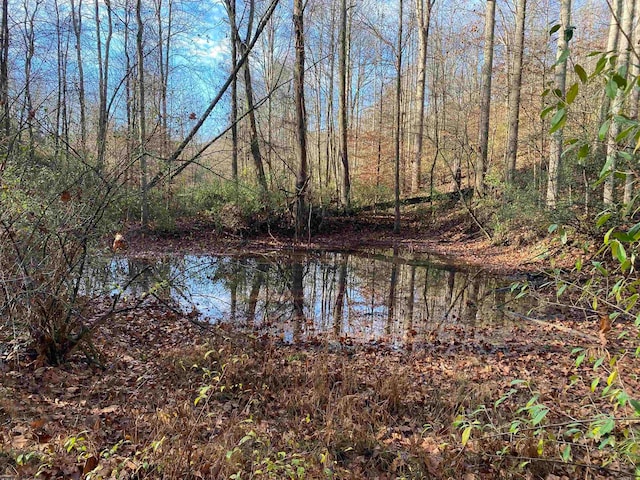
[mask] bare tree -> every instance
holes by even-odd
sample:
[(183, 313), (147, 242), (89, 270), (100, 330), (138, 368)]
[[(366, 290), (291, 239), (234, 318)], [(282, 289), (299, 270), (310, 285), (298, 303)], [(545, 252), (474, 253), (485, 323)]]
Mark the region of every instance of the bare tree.
[[(561, 0), (560, 27), (558, 38), (555, 71), (555, 86), (561, 101), (565, 94), (566, 86), (566, 74), (568, 42), (572, 35), (572, 29), (570, 25), (571, 5), (571, 0)], [(548, 169), (548, 177), (546, 201), (547, 208), (553, 209), (557, 206), (559, 171), (563, 147), (563, 128), (558, 128), (554, 133), (552, 138)]]
[(296, 119), (296, 155), (298, 163), (298, 169), (296, 179), (296, 190), (295, 229), (297, 238), (307, 230), (307, 187), (308, 181), (307, 148), (306, 137), (307, 133), (304, 89), (305, 85), (304, 74), (305, 63), (304, 24), (304, 11), (303, 0), (294, 0), (293, 9), (293, 16), (296, 58), (294, 72), (294, 87)]
[(415, 101), (417, 105), (416, 114), (416, 123), (414, 135), (414, 141), (415, 151), (412, 166), (412, 172), (411, 191), (415, 193), (419, 189), (421, 181), (421, 174), (423, 147), (424, 125), (425, 127), (424, 109), (426, 86), (426, 72), (427, 50), (431, 13), (435, 0), (415, 0), (416, 4), (416, 16), (418, 32), (417, 85), (417, 90)]
[(513, 63), (510, 81), (509, 96), (509, 133), (507, 149), (506, 181), (510, 183), (513, 182), (516, 166), (516, 162), (518, 151), (519, 120), (522, 79), (522, 70), (525, 26), (526, 10), (526, 0), (519, 0), (516, 13), (516, 22), (515, 47)]
[(339, 131), (339, 153), (343, 169), (343, 177), (341, 197), (342, 207), (347, 210), (350, 210), (350, 179), (349, 166), (348, 143), (347, 120), (347, 53), (348, 49), (347, 16), (347, 5), (346, 0), (341, 0), (340, 7), (340, 38), (339, 61), (339, 101), (338, 105)]
[(146, 146), (145, 82), (143, 41), (144, 35), (144, 24), (142, 18), (142, 7), (141, 0), (137, 0), (136, 5), (136, 17), (137, 27), (136, 44), (138, 81), (138, 151), (140, 166), (141, 214), (142, 229), (147, 229), (149, 222), (148, 183), (148, 172)]
[(82, 51), (82, 0), (79, 0), (76, 10), (75, 0), (70, 0), (73, 27), (76, 43), (75, 47), (77, 64), (78, 80), (78, 94), (80, 113), (80, 127), (81, 131), (80, 140), (80, 145), (81, 151), (86, 153), (87, 132), (86, 121), (85, 81), (84, 76), (84, 71)]
[(484, 39), (481, 97), (480, 120), (478, 151), (479, 156), (476, 163), (475, 180), (475, 193), (480, 196), (484, 195), (485, 189), (485, 177), (487, 169), (488, 153), (489, 125), (491, 102), (491, 90), (493, 61), (494, 39), (495, 11), (495, 0), (487, 0), (486, 5)]
[[(612, 121), (608, 133), (606, 149), (606, 161), (603, 171), (608, 175), (604, 183), (603, 192), (603, 203), (608, 206), (612, 205), (614, 201), (615, 175), (618, 153), (618, 136), (620, 132), (620, 125), (616, 118), (621, 114), (625, 97), (626, 97), (624, 88), (617, 87), (616, 93), (611, 106), (611, 113)], [(626, 79), (629, 62), (629, 50), (632, 33), (634, 14), (634, 0), (622, 0), (622, 21), (619, 25), (620, 29), (617, 48), (618, 55), (616, 65), (618, 74)]]
[(255, 0), (250, 0), (248, 17), (245, 40), (241, 38), (239, 32), (235, 14), (235, 7), (231, 6), (231, 0), (225, 0), (225, 4), (231, 25), (232, 35), (235, 38), (241, 54), (245, 57), (243, 69), (244, 76), (246, 108), (249, 121), (250, 135), (250, 148), (254, 162), (259, 185), (264, 195), (268, 189), (260, 147), (256, 116), (255, 111), (252, 76), (249, 58), (249, 51), (248, 44), (253, 34), (253, 25), (255, 13)]
[(2, 12), (0, 28), (0, 96), (1, 120), (0, 125), (4, 135), (8, 138), (10, 131), (9, 88), (8, 71), (9, 49), (8, 0), (2, 0)]
[(394, 232), (399, 234), (401, 225), (400, 212), (400, 172), (401, 140), (401, 108), (402, 86), (402, 61), (403, 51), (402, 47), (403, 43), (403, 0), (399, 0), (398, 25), (398, 30), (396, 48), (396, 79), (395, 102), (395, 142), (394, 187), (395, 205)]
[[(237, 126), (238, 116), (238, 102), (237, 77), (234, 76), (231, 86), (231, 110), (230, 114), (232, 143), (232, 157), (231, 161), (232, 175), (232, 179), (236, 184), (238, 181), (238, 130)], [(237, 64), (237, 44), (234, 25), (236, 25), (236, 0), (228, 0), (228, 14), (230, 18), (231, 30), (230, 41), (231, 47), (231, 70), (235, 72)]]
[(105, 39), (104, 52), (102, 48), (101, 13), (99, 0), (95, 0), (96, 47), (97, 53), (99, 92), (98, 118), (96, 144), (97, 162), (97, 167), (99, 171), (103, 169), (105, 158), (108, 116), (107, 105), (109, 69), (110, 46), (113, 32), (112, 15), (112, 9), (110, 0), (103, 1), (107, 11), (107, 34)]

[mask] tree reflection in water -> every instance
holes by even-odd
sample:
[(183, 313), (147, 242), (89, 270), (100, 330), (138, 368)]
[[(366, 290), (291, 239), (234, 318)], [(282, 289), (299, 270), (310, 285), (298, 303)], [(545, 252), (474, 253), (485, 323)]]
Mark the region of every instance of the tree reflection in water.
[(189, 255), (159, 259), (119, 259), (95, 269), (92, 283), (105, 286), (117, 283), (124, 285), (132, 276), (137, 278), (129, 287), (129, 293), (135, 296), (165, 284), (164, 292), (187, 310), (195, 308), (212, 322), (227, 322), (235, 325), (276, 335), (289, 342), (298, 342), (316, 338), (344, 340), (348, 338), (356, 342), (384, 342), (392, 345), (410, 347), (416, 343), (453, 342), (460, 335), (485, 335), (489, 330), (497, 343), (508, 330), (507, 321), (498, 308), (511, 300), (507, 280), (487, 275), (482, 271), (446, 266), (430, 256), (405, 256), (396, 248), (391, 252), (373, 251), (364, 253), (330, 252), (317, 252), (311, 255), (277, 252), (256, 257), (221, 257)]

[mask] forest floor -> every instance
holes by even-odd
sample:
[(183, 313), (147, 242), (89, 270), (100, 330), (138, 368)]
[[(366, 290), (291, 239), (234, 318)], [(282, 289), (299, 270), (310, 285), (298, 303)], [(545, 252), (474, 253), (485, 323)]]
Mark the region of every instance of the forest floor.
[[(580, 431), (583, 420), (612, 411), (612, 403), (599, 392), (609, 383), (638, 393), (640, 364), (633, 352), (638, 331), (621, 323), (598, 335), (597, 320), (585, 321), (561, 310), (545, 321), (515, 321), (505, 345), (490, 348), (475, 336), (398, 350), (378, 345), (327, 344), (319, 341), (293, 345), (265, 335), (236, 331), (225, 325), (202, 325), (195, 316), (176, 311), (172, 306), (148, 299), (133, 310), (97, 327), (91, 344), (78, 349), (61, 367), (46, 366), (40, 357), (23, 353), (24, 338), (13, 338), (9, 327), (1, 329), (0, 370), (0, 478), (36, 478), (299, 479), (576, 479), (633, 478), (630, 461), (599, 445), (605, 436), (562, 436), (572, 421)], [(336, 220), (320, 235), (294, 246), (305, 248), (347, 249), (400, 246), (414, 252), (435, 252), (501, 272), (536, 270), (543, 264), (535, 258), (549, 250), (542, 241), (527, 248), (496, 246), (473, 231), (470, 224), (441, 222), (436, 229), (411, 225), (399, 235), (392, 234), (388, 217), (384, 223), (372, 216), (358, 221)], [(285, 237), (269, 234), (249, 240), (195, 229), (170, 239), (130, 235), (130, 254), (139, 255), (180, 251), (217, 253), (292, 247)], [(622, 442), (628, 430), (618, 426), (610, 434)], [(584, 347), (585, 361), (577, 362), (574, 347)], [(619, 408), (616, 417), (628, 416), (627, 407)]]

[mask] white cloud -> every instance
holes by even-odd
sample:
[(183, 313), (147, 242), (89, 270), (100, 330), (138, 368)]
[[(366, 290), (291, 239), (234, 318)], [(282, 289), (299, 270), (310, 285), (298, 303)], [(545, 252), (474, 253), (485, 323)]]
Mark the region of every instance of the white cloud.
[(226, 39), (220, 41), (216, 41), (201, 37), (195, 37), (190, 39), (188, 44), (186, 45), (187, 51), (189, 56), (196, 57), (201, 60), (218, 61), (228, 56), (230, 48)]

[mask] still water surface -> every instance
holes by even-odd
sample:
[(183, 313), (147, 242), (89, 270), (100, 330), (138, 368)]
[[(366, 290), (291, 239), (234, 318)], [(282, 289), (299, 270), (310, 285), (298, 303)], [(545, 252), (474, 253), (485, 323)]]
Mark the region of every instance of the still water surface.
[(508, 279), (491, 276), (480, 270), (447, 266), (430, 256), (403, 254), (389, 250), (362, 253), (322, 252), (307, 254), (280, 251), (258, 256), (223, 256), (189, 255), (154, 258), (117, 258), (95, 271), (91, 281), (115, 291), (124, 289), (127, 295), (138, 295), (152, 290), (158, 295), (172, 298), (185, 310), (195, 310), (211, 322), (226, 322), (242, 328), (278, 336), (287, 342), (308, 341), (316, 339), (388, 344), (398, 346), (417, 343), (447, 342), (459, 335), (474, 336), (491, 344), (500, 344), (500, 338), (508, 333), (510, 322), (502, 312), (505, 305), (512, 310), (523, 310), (514, 305)]

